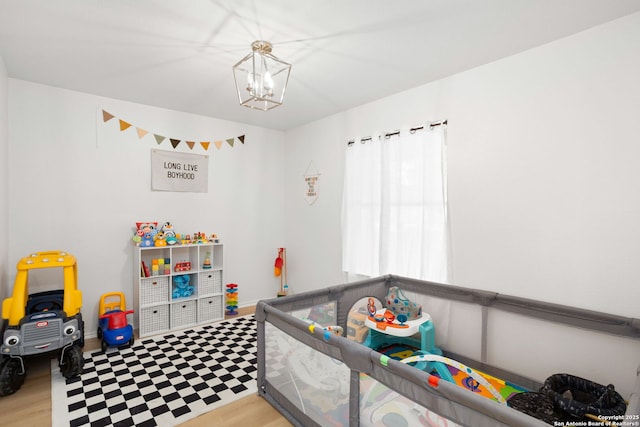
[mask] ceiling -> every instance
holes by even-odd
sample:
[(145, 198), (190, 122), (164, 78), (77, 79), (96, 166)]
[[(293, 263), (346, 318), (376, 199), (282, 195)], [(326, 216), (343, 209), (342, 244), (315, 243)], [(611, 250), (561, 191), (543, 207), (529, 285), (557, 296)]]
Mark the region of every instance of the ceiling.
[[(276, 129), (287, 129), (541, 45), (640, 10), (640, 1), (634, 0), (212, 0), (0, 0), (0, 54), (10, 77), (108, 97)], [(247, 109), (238, 104), (231, 67), (248, 53), (253, 40), (265, 40), (273, 43), (273, 54), (293, 65), (283, 106), (267, 112)]]

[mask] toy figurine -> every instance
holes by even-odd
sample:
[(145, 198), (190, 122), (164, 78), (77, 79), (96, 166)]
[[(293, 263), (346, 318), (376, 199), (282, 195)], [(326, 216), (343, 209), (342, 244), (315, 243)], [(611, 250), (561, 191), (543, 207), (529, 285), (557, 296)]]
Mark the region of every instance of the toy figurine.
[[(153, 241), (155, 236), (157, 233), (157, 222), (136, 222), (136, 232), (132, 238), (132, 240), (135, 244), (139, 246), (153, 246)], [(148, 242), (144, 242), (147, 234), (151, 237), (152, 243), (149, 245)]]
[(368, 300), (368, 302), (367, 309), (370, 316), (373, 317), (375, 316), (377, 310), (376, 309), (375, 303), (373, 298), (369, 297)]
[(167, 246), (167, 242), (166, 242), (164, 234), (161, 230), (160, 232), (157, 233), (154, 240), (154, 246), (158, 247), (162, 247)]
[(140, 246), (145, 247), (150, 247), (154, 246), (153, 236), (152, 236), (151, 232), (146, 232), (143, 236), (140, 243)]
[(144, 234), (143, 230), (139, 229), (138, 229), (132, 238), (132, 240), (136, 245), (140, 245), (142, 238)]

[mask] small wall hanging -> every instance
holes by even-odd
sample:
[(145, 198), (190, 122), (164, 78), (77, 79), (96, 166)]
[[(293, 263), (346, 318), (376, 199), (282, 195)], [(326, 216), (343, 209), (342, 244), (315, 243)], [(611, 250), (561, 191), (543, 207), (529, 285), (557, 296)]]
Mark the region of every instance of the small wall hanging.
[(317, 200), (319, 193), (319, 182), (318, 182), (320, 174), (315, 167), (311, 161), (308, 166), (305, 172), (304, 176), (305, 184), (306, 184), (304, 197), (308, 204), (311, 205)]

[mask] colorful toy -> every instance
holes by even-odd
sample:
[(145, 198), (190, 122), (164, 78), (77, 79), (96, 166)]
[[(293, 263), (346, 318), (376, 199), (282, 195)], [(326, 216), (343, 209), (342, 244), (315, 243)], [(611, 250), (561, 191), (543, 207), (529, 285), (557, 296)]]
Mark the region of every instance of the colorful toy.
[(157, 247), (162, 247), (167, 246), (167, 243), (165, 239), (164, 233), (161, 231), (159, 232), (158, 232), (154, 238), (154, 246)]
[(370, 297), (368, 299), (367, 310), (370, 316), (373, 317), (374, 317), (377, 311), (374, 298)]
[(120, 292), (113, 292), (111, 293), (103, 294), (100, 299), (99, 308), (99, 324), (97, 332), (98, 339), (101, 339), (101, 349), (104, 354), (109, 346), (122, 346), (126, 345), (130, 348), (134, 343), (134, 338), (133, 327), (127, 323), (127, 315), (134, 313), (134, 310), (126, 310), (126, 303), (124, 294)]
[(405, 315), (406, 317), (403, 323), (409, 320), (414, 320), (420, 318), (422, 311), (421, 305), (408, 299), (404, 294), (403, 290), (396, 286), (390, 288), (386, 296), (386, 305), (388, 309), (392, 311), (395, 316), (401, 315)]
[(140, 246), (145, 247), (150, 247), (154, 246), (153, 234), (151, 232), (147, 232), (143, 234), (140, 244)]
[(132, 240), (136, 245), (141, 246), (153, 246), (153, 242), (154, 238), (157, 233), (157, 222), (136, 222), (136, 231), (133, 235)]
[[(74, 256), (63, 251), (36, 252), (18, 261), (12, 296), (4, 300), (2, 306), (2, 320), (0, 331), (2, 338), (0, 345), (0, 396), (8, 395), (17, 391), (23, 383), (26, 374), (24, 357), (58, 351), (59, 367), (64, 378), (71, 378), (79, 375), (83, 372), (84, 361), (81, 350), (84, 345), (84, 324), (80, 311), (82, 303), (82, 293), (77, 288), (77, 264)], [(47, 291), (29, 294), (29, 273), (35, 269), (62, 269), (63, 289)]]
[(191, 264), (192, 263), (183, 261), (184, 262), (179, 262), (175, 264), (174, 270), (175, 272), (186, 271), (190, 271), (191, 269)]
[(173, 225), (169, 222), (165, 222), (161, 228), (161, 230), (164, 234), (166, 236), (176, 236), (176, 234), (173, 228)]
[(354, 341), (360, 343), (364, 342), (367, 337), (369, 332), (369, 328), (365, 325), (365, 321), (367, 317), (368, 311), (363, 307), (359, 307), (358, 309), (350, 311), (348, 315), (347, 322), (347, 338)]
[(202, 268), (205, 269), (211, 269), (212, 267), (211, 260), (211, 256), (210, 252), (207, 252), (203, 262)]
[(178, 243), (178, 239), (176, 234), (173, 228), (173, 225), (169, 222), (165, 222), (162, 227), (161, 229), (164, 235), (164, 239), (167, 245), (174, 245)]
[(185, 274), (186, 275), (178, 275), (173, 278), (174, 286), (172, 292), (172, 298), (176, 299), (179, 298), (186, 298), (190, 297), (194, 294), (195, 290), (194, 286), (190, 286), (190, 276)]
[(278, 248), (278, 255), (275, 261), (274, 268), (274, 274), (276, 277), (280, 277), (280, 290), (277, 295), (279, 297), (288, 296), (287, 272), (286, 253), (286, 248)]
[[(444, 372), (443, 368), (438, 369), (440, 365), (446, 365), (455, 367), (458, 372), (462, 372), (466, 375), (465, 378), (470, 378), (471, 382), (467, 381), (467, 385), (459, 384), (472, 391), (479, 391), (481, 386), (492, 397), (500, 403), (506, 405), (506, 400), (486, 378), (479, 372), (455, 360), (443, 356), (419, 352), (416, 352), (413, 356), (402, 359), (401, 363), (427, 362), (427, 366), (429, 370), (433, 369), (439, 372)], [(454, 383), (458, 383), (453, 378), (450, 370), (447, 370), (448, 376), (447, 380)]]
[(238, 294), (237, 289), (239, 285), (231, 283), (226, 285), (226, 308), (225, 315), (237, 315), (238, 313), (237, 308), (238, 310)]

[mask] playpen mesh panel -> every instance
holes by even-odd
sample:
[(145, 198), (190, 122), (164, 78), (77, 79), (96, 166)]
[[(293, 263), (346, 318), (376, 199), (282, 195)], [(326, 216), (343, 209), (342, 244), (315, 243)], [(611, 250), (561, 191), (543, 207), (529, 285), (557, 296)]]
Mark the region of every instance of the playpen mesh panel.
[(191, 300), (187, 301), (179, 302), (171, 305), (171, 327), (174, 328), (191, 324), (196, 323), (197, 317), (197, 308), (195, 300)]
[(200, 299), (198, 303), (198, 321), (202, 322), (221, 319), (223, 318), (223, 298), (220, 294), (220, 296), (216, 296)]
[(271, 325), (266, 325), (265, 334), (266, 340), (265, 356), (267, 360), (267, 369), (266, 376), (271, 384), (295, 406), (320, 425), (336, 425), (345, 426), (349, 425), (349, 398), (350, 370), (344, 363), (325, 355), (298, 341)]
[(148, 278), (141, 279), (140, 294), (140, 305), (144, 306), (145, 305), (168, 301), (169, 291), (169, 277), (152, 277)]
[(168, 305), (161, 305), (152, 307), (142, 308), (140, 311), (140, 323), (141, 327), (140, 334), (145, 335), (166, 330), (169, 329), (169, 306)]
[(364, 374), (360, 374), (360, 401), (359, 406), (360, 426), (435, 426), (460, 427), (460, 425), (403, 396), (376, 380)]
[(202, 272), (198, 274), (198, 281), (199, 291), (200, 295), (205, 295), (218, 293), (222, 293), (222, 271), (211, 271), (209, 272)]

